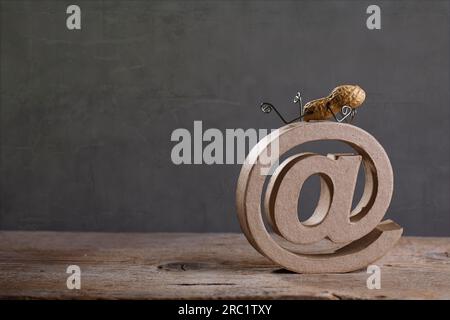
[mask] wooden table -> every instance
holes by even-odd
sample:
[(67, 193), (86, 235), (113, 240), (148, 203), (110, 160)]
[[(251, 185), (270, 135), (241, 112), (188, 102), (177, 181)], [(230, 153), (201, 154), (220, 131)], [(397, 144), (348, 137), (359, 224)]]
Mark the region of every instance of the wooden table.
[[(386, 256), (376, 263), (381, 269), (381, 289), (369, 290), (366, 285), (368, 275), (365, 270), (344, 274), (305, 275), (288, 272), (274, 265), (255, 251), (241, 234), (233, 234), (103, 233), (29, 232), (0, 232), (0, 298), (43, 299), (175, 299), (183, 298), (206, 299), (212, 298), (248, 299), (400, 299), (407, 298), (430, 299), (450, 299), (450, 238), (428, 238), (406, 237)], [(66, 270), (69, 265), (78, 265), (81, 269), (81, 290), (68, 290), (66, 284), (67, 276)]]

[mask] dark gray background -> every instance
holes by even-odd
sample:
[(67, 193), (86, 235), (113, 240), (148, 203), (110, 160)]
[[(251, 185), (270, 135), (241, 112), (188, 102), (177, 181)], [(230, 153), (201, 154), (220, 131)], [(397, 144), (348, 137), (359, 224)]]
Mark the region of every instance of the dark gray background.
[[(450, 236), (450, 204), (449, 5), (448, 1), (376, 1), (382, 8), (382, 30), (372, 32), (366, 28), (366, 8), (373, 1), (213, 1), (128, 1), (1, 1), (1, 204), (0, 229), (26, 229), (128, 231), (239, 231), (233, 198), (240, 165), (193, 165), (177, 166), (171, 163), (170, 152), (175, 143), (170, 141), (171, 132), (178, 127), (192, 130), (194, 120), (202, 120), (204, 128), (276, 128), (282, 124), (274, 115), (263, 115), (258, 108), (259, 101), (268, 100), (278, 106), (287, 117), (294, 116), (297, 110), (290, 100), (300, 88), (306, 101), (324, 96), (338, 84), (357, 83), (367, 91), (367, 99), (356, 119), (356, 124), (373, 134), (389, 153), (395, 172), (395, 193), (387, 216), (401, 224), (408, 235)], [(82, 31), (66, 30), (66, 7), (74, 2), (82, 8)], [(318, 190), (306, 190), (301, 199), (309, 209), (317, 196)]]

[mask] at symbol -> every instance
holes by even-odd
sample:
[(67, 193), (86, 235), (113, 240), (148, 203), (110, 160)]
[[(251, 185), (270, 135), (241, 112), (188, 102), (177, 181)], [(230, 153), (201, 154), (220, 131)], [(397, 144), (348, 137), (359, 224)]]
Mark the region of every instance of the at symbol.
[[(402, 228), (390, 220), (381, 222), (388, 208), (393, 193), (393, 171), (388, 157), (381, 145), (369, 133), (352, 125), (332, 122), (301, 122), (285, 126), (265, 137), (253, 148), (248, 157), (253, 160), (244, 163), (238, 182), (237, 193), (237, 203), (238, 215), (242, 230), (251, 244), (261, 253), (276, 263), (292, 271), (304, 273), (347, 272), (365, 267), (382, 256), (395, 244), (402, 234)], [(270, 179), (264, 195), (265, 176), (260, 174), (261, 164), (258, 160), (264, 154), (275, 154), (269, 151), (275, 139), (279, 148), (278, 154), (282, 155), (297, 146), (307, 142), (325, 140), (334, 140), (341, 141), (349, 145), (357, 152), (353, 155), (346, 154), (325, 156), (309, 153), (303, 153), (292, 156), (283, 161)], [(299, 221), (296, 208), (299, 194), (304, 181), (313, 174), (320, 174), (322, 187), (319, 203), (312, 217), (303, 223)], [(350, 210), (358, 171), (360, 164), (364, 166), (366, 179), (362, 198), (354, 210)], [(269, 228), (265, 227), (264, 217)]]

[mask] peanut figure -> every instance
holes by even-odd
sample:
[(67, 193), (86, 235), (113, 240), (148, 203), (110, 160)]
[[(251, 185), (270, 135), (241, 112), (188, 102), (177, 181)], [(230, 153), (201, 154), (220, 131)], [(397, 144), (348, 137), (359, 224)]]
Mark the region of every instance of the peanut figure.
[[(356, 113), (356, 109), (361, 106), (365, 99), (366, 94), (363, 89), (357, 85), (342, 85), (333, 89), (331, 93), (326, 97), (310, 101), (303, 106), (302, 105), (300, 93), (295, 97), (294, 102), (299, 104), (300, 108), (300, 116), (288, 122), (281, 115), (271, 103), (264, 103), (260, 106), (263, 112), (268, 113), (273, 109), (285, 124), (300, 120), (308, 121), (315, 120), (326, 120), (333, 117), (337, 122), (341, 122), (348, 118), (351, 122)], [(341, 113), (342, 117), (340, 119), (335, 115)]]

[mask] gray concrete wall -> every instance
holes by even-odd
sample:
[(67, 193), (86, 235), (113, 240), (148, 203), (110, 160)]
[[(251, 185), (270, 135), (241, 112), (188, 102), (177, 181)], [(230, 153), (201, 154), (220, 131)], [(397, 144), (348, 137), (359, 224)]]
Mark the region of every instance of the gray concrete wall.
[[(295, 115), (297, 110), (290, 100), (301, 89), (306, 101), (323, 96), (340, 83), (357, 83), (367, 91), (367, 99), (356, 119), (356, 124), (373, 134), (389, 153), (395, 172), (395, 193), (388, 215), (402, 225), (408, 235), (450, 236), (450, 204), (449, 5), (449, 1), (375, 1), (382, 9), (382, 30), (371, 31), (366, 28), (366, 7), (373, 2), (359, 1), (1, 1), (1, 202), (0, 229), (26, 229), (128, 231), (238, 231), (234, 195), (240, 165), (173, 165), (169, 155), (175, 143), (170, 141), (171, 132), (178, 127), (192, 130), (194, 120), (202, 120), (204, 128), (277, 128), (281, 123), (274, 116), (261, 114), (258, 105), (262, 100), (272, 101), (288, 117)], [(82, 31), (69, 31), (66, 27), (66, 7), (74, 2), (82, 8)], [(311, 209), (318, 192), (312, 188), (300, 196), (306, 209)], [(317, 180), (308, 184), (317, 188)]]

